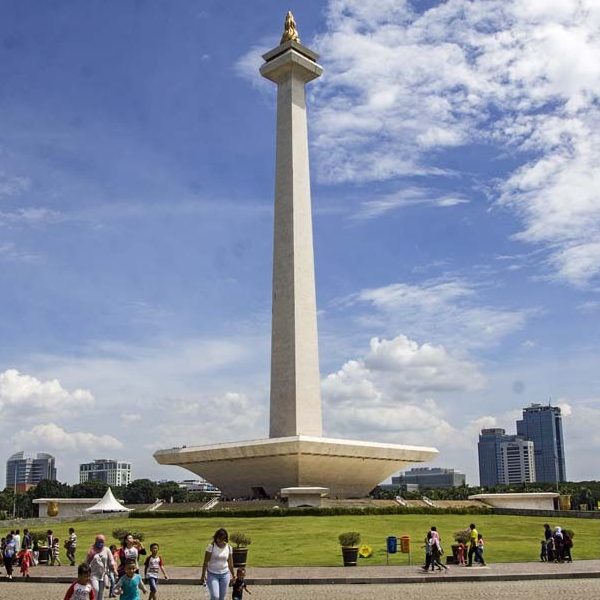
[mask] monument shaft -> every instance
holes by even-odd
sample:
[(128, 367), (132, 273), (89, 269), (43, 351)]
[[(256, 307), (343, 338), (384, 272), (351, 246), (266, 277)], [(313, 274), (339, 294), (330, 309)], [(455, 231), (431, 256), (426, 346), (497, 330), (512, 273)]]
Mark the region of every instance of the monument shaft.
[(332, 496), (347, 498), (365, 496), (376, 485), (406, 465), (432, 459), (439, 453), (433, 448), (322, 438), (322, 429), (312, 225), (305, 92), (305, 84), (322, 73), (315, 53), (300, 44), (293, 15), (288, 12), (281, 44), (263, 56), (265, 62), (260, 70), (261, 74), (277, 84), (277, 118), (273, 292), (270, 421), (270, 438), (266, 439), (159, 450), (153, 455), (160, 464), (179, 465), (205, 478), (219, 487), (225, 496), (273, 497), (285, 488), (328, 488)]
[(316, 55), (296, 42), (291, 41), (278, 48), (288, 48), (273, 57), (274, 51), (266, 55), (261, 74), (278, 84), (277, 101), (276, 157), (274, 229), (270, 418), (270, 437), (275, 438), (301, 435), (322, 436), (322, 425), (312, 224), (305, 88), (307, 82), (319, 76), (322, 70), (315, 61)]

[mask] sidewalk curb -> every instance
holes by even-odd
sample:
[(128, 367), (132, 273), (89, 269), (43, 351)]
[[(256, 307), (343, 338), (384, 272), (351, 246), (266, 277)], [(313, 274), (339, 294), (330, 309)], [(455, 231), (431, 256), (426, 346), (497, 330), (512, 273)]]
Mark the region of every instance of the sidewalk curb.
[[(247, 578), (248, 585), (266, 586), (311, 585), (344, 585), (397, 584), (434, 583), (494, 582), (503, 581), (528, 581), (566, 579), (600, 579), (600, 572), (592, 571), (586, 571), (570, 573), (528, 573), (506, 574), (479, 574), (467, 575), (425, 574), (417, 576), (347, 577), (289, 578)], [(58, 577), (40, 576), (26, 579), (20, 578), (12, 579), (13, 583), (45, 583), (68, 584), (72, 583), (73, 577), (56, 576)], [(200, 586), (200, 579), (186, 578), (171, 578), (167, 580), (160, 580), (160, 586), (171, 585), (191, 585)], [(3, 582), (10, 583), (3, 578)]]

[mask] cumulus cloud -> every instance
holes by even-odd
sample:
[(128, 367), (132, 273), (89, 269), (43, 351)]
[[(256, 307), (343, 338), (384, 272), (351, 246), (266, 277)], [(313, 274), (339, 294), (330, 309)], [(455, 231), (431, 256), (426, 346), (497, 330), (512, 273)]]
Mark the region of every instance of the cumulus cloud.
[(46, 414), (90, 407), (94, 402), (94, 398), (89, 390), (78, 388), (72, 391), (66, 390), (57, 379), (43, 381), (14, 369), (10, 369), (0, 373), (0, 414), (5, 415), (9, 413), (28, 415), (32, 418), (38, 418)]
[(420, 345), (402, 334), (390, 340), (374, 338), (370, 341), (370, 350), (362, 359), (347, 361), (339, 371), (328, 375), (322, 383), (323, 391), (329, 401), (340, 404), (349, 401), (368, 401), (379, 404), (395, 404), (398, 397), (436, 391), (452, 391), (478, 389), (483, 385), (484, 380), (476, 365), (468, 361), (456, 358), (443, 347), (425, 343)]
[(444, 412), (432, 396), (445, 393), (480, 389), (484, 383), (484, 378), (475, 364), (455, 357), (443, 347), (418, 343), (402, 335), (390, 340), (371, 339), (369, 352), (362, 358), (348, 361), (337, 372), (329, 374), (321, 383), (328, 427), (346, 437), (371, 432), (378, 439), (393, 439), (401, 432), (403, 436), (403, 443), (424, 443), (422, 438), (423, 430), (434, 432), (438, 442), (450, 438), (455, 430), (444, 417)]
[[(326, 64), (327, 75), (315, 89), (314, 141), (320, 178), (334, 182), (386, 180), (401, 176), (450, 172), (444, 164), (444, 150), (473, 143), (482, 143), (510, 156), (517, 165), (498, 182), (492, 182), (499, 205), (513, 211), (523, 224), (517, 239), (547, 250), (544, 265), (554, 277), (582, 287), (600, 274), (600, 117), (597, 109), (600, 92), (600, 5), (592, 0), (567, 0), (557, 3), (539, 1), (491, 0), (484, 2), (450, 0), (421, 12), (410, 2), (388, 1), (368, 4), (357, 0), (329, 0), (326, 32), (316, 42)], [(395, 204), (391, 199), (365, 206), (366, 214), (376, 215)]]
[(37, 449), (41, 443), (47, 449), (63, 452), (70, 451), (77, 451), (91, 453), (102, 450), (113, 450), (122, 448), (123, 444), (113, 436), (107, 435), (100, 435), (84, 432), (68, 432), (54, 423), (48, 423), (35, 426), (28, 431), (22, 430), (18, 432), (13, 436), (12, 440), (17, 447)]

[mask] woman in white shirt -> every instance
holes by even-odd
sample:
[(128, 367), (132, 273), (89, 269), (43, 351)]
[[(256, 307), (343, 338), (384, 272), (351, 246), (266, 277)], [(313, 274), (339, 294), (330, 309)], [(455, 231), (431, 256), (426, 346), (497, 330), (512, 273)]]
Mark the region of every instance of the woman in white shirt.
[(109, 572), (116, 572), (116, 565), (112, 553), (105, 545), (105, 537), (99, 533), (95, 539), (94, 545), (89, 549), (86, 560), (91, 569), (91, 577), (90, 582), (95, 592), (96, 600), (102, 600), (107, 582)]
[(213, 536), (213, 542), (209, 544), (206, 548), (202, 570), (201, 585), (207, 584), (211, 600), (225, 600), (229, 584), (235, 577), (233, 567), (232, 549), (228, 542), (228, 532), (224, 529), (218, 529)]

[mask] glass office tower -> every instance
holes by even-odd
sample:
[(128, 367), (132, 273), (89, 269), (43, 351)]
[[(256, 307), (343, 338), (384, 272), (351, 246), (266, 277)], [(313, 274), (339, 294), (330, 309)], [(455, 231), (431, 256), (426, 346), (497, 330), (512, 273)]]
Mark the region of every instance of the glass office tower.
[(523, 419), (517, 422), (517, 433), (527, 439), (534, 442), (534, 451), (536, 478), (538, 482), (555, 483), (566, 481), (566, 473), (561, 411), (559, 407), (547, 406), (533, 403), (531, 406), (523, 409)]

